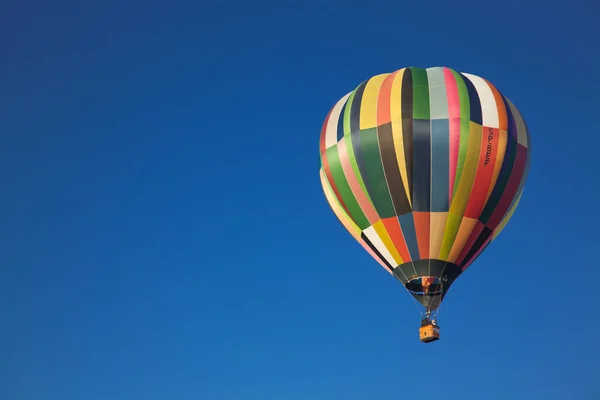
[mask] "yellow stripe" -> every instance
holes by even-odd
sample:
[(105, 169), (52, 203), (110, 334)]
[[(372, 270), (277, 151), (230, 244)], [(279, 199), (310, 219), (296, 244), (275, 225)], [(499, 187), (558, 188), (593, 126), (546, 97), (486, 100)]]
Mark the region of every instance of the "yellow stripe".
[(439, 259), (439, 256), (444, 235), (444, 232), (448, 216), (448, 212), (430, 212), (430, 248), (429, 257)]
[(444, 261), (448, 261), (448, 257), (453, 243), (460, 226), (462, 220), (462, 216), (453, 214), (449, 212), (446, 222), (446, 226), (442, 243), (440, 251), (439, 259)]
[(379, 92), (383, 82), (389, 74), (383, 74), (372, 77), (367, 83), (362, 97), (360, 111), (360, 117), (359, 128), (362, 130), (377, 127), (377, 109)]
[(412, 208), (412, 196), (409, 190), (404, 146), (403, 139), (401, 104), (402, 82), (405, 69), (401, 69), (396, 74), (391, 88), (390, 103), (390, 113), (394, 144), (395, 151), (399, 169), (405, 190), (410, 205)]
[(464, 214), (469, 198), (473, 184), (480, 154), (480, 150), (482, 133), (482, 126), (470, 121), (470, 128), (468, 145), (464, 165), (457, 189), (453, 197), (449, 212), (448, 220), (440, 253), (440, 259), (447, 260), (460, 226), (460, 222)]
[(393, 242), (386, 229), (382, 221), (380, 220), (373, 224), (373, 227), (378, 236), (387, 249), (394, 259), (394, 260), (398, 265), (403, 263), (403, 261)]
[(342, 224), (356, 240), (360, 240), (361, 231), (359, 227), (352, 221), (343, 208), (339, 202), (332, 189), (326, 177), (324, 170), (321, 167), (320, 174), (321, 182), (324, 193), (327, 200), (330, 206), (335, 214)]

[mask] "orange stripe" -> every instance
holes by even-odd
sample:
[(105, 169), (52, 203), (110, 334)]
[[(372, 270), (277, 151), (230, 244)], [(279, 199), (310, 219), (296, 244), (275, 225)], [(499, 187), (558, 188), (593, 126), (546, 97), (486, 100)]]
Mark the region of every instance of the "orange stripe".
[(383, 83), (382, 83), (378, 97), (377, 112), (377, 122), (378, 126), (391, 122), (391, 115), (390, 102), (392, 85), (395, 77), (397, 75), (397, 71), (387, 76)]
[(407, 262), (411, 260), (409, 252), (397, 217), (390, 217), (392, 218), (381, 219), (391, 239), (395, 246), (403, 261), (403, 262)]
[(504, 130), (508, 130), (508, 120), (505, 103), (503, 98), (495, 86), (488, 81), (484, 79), (490, 88), (493, 94), (494, 98), (498, 111), (499, 125), (499, 129)]
[(452, 247), (447, 259), (447, 261), (454, 263), (461, 253), (466, 243), (478, 220), (471, 218), (463, 218), (459, 229)]
[(430, 238), (430, 212), (413, 212), (414, 221), (417, 240), (419, 251), (419, 259), (425, 259), (429, 258)]
[(477, 239), (483, 230), (484, 225), (481, 221), (477, 220), (475, 226), (474, 226), (470, 236), (463, 247), (463, 248), (456, 260), (456, 264), (461, 264), (475, 243)]

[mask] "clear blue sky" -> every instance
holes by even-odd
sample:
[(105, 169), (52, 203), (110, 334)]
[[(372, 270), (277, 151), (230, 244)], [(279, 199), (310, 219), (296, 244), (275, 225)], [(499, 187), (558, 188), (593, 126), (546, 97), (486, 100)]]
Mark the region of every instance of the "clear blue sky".
[[(597, 236), (598, 161), (599, 55), (598, 5), (581, 0), (568, 7), (554, 2), (402, 2), (373, 2), (354, 8), (351, 2), (286, 1), (184, 1), (20, 2), (9, 0), (1, 5), (0, 44), (0, 177), (2, 184), (0, 238), (0, 398), (8, 400), (383, 400), (419, 398), (426, 394), (453, 399), (599, 399), (600, 356), (597, 285), (600, 278)], [(441, 341), (428, 345), (418, 342), (419, 313), (400, 283), (383, 270), (345, 231), (328, 207), (319, 183), (319, 135), (322, 122), (333, 102), (370, 76), (408, 66), (442, 66), (483, 76), (498, 86), (522, 111), (532, 132), (532, 164), (522, 203), (502, 235), (453, 286), (440, 311)]]

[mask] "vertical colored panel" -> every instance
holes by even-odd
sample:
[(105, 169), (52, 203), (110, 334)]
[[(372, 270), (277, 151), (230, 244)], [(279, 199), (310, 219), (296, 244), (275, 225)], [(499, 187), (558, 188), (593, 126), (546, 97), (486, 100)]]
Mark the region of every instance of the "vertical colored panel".
[[(345, 110), (347, 106), (348, 102), (348, 99), (345, 100), (347, 101), (343, 103), (343, 105), (340, 110), (340, 114), (337, 119), (336, 128), (336, 139), (338, 142), (345, 136), (344, 127), (344, 118)], [(350, 97), (349, 95), (348, 98)]]
[(507, 214), (502, 220), (500, 224), (498, 226), (494, 231), (492, 240), (495, 240), (497, 236), (501, 233), (511, 218), (517, 208), (522, 196), (521, 192), (511, 207), (511, 208)]
[(506, 187), (496, 207), (486, 224), (489, 228), (493, 230), (500, 224), (501, 220), (508, 211), (510, 207), (517, 195), (517, 191), (522, 180), (527, 158), (527, 150), (524, 146), (518, 145), (517, 153), (514, 164), (513, 170)]
[(492, 232), (488, 227), (483, 227), (481, 234), (477, 238), (474, 243), (469, 249), (465, 257), (460, 261), (458, 265), (462, 267), (463, 269), (479, 254), (481, 249), (487, 244), (491, 237)]
[[(519, 111), (507, 98), (507, 104), (508, 104), (512, 114), (517, 121), (516, 123), (517, 129), (523, 130), (523, 132), (519, 131), (517, 134), (517, 139), (521, 134), (522, 138), (524, 135), (524, 140), (518, 140), (518, 143), (526, 147), (527, 148), (526, 161), (525, 167), (521, 181), (521, 182), (517, 191), (518, 197), (522, 193), (524, 186), (528, 176), (531, 159), (531, 139), (529, 133), (528, 127), (525, 121)], [(513, 199), (513, 205), (516, 200), (516, 196), (514, 201)]]
[(406, 163), (406, 170), (409, 190), (408, 193), (412, 205), (413, 183), (413, 116), (413, 92), (412, 73), (410, 68), (407, 68), (403, 76), (401, 92), (402, 135), (404, 151), (404, 156)]
[(398, 217), (403, 234), (412, 260), (416, 260), (421, 258), (419, 253), (419, 249), (416, 232), (415, 226), (412, 213), (408, 213), (410, 214), (401, 215)]
[(419, 68), (410, 68), (412, 73), (413, 101), (413, 112), (412, 117), (416, 120), (430, 120), (430, 110), (429, 89), (427, 73), (425, 69)]
[(470, 254), (460, 266), (463, 273), (479, 256), (487, 247), (490, 243), (492, 239), (490, 235), (480, 247), (477, 247), (477, 250), (474, 255), (470, 256)]
[(378, 98), (380, 89), (388, 74), (381, 74), (383, 75), (378, 75), (369, 79), (365, 87), (362, 97), (361, 106), (360, 108), (359, 129), (363, 130), (377, 127)]
[(387, 231), (385, 224), (381, 220), (373, 224), (373, 228), (393, 258), (395, 262), (395, 266), (403, 263), (402, 257), (400, 255), (391, 237)]
[(461, 75), (468, 94), (469, 100), (469, 109), (470, 121), (475, 123), (482, 127), (483, 124), (483, 117), (481, 105), (481, 100), (477, 91), (473, 83), (467, 78), (462, 74)]
[(382, 162), (387, 183), (390, 191), (390, 195), (392, 200), (396, 215), (401, 215), (410, 212), (411, 209), (399, 169), (398, 164), (391, 123), (386, 123), (378, 127), (377, 131), (380, 145)]
[[(460, 137), (455, 179), (453, 190), (452, 198), (454, 198), (460, 182), (469, 145), (470, 137), (470, 104), (471, 100), (465, 83), (462, 77), (457, 72), (452, 72), (455, 79), (460, 105)], [(474, 99), (476, 102), (478, 99)]]
[[(323, 169), (329, 183), (335, 195), (339, 200), (341, 205), (348, 214), (350, 212), (347, 206), (343, 200), (340, 192), (336, 185), (335, 180), (332, 173), (331, 166), (331, 161), (330, 161), (326, 149), (326, 151), (321, 154), (321, 160)], [(335, 148), (334, 146), (329, 149)]]
[(428, 95), (430, 110), (430, 119), (434, 120), (437, 119), (448, 119), (449, 115), (447, 90), (445, 83), (444, 69), (439, 67), (431, 68), (426, 70), (428, 81)]
[(389, 188), (388, 188), (381, 159), (376, 127), (358, 132), (351, 135), (361, 138), (356, 142), (360, 144), (362, 150), (363, 158), (358, 160), (361, 173), (371, 199), (379, 215), (383, 218), (391, 217), (396, 215), (390, 196)]
[[(413, 193), (412, 201), (413, 211), (419, 244), (419, 250), (422, 257), (429, 252), (429, 221), (427, 216), (427, 227), (420, 224), (424, 219), (424, 217), (417, 217), (415, 212), (429, 212), (430, 208), (431, 166), (431, 137), (430, 112), (429, 89), (428, 79), (426, 70), (419, 68), (411, 68), (412, 73), (413, 91)], [(421, 240), (427, 231), (427, 241), (426, 246)], [(426, 247), (421, 248), (422, 245)]]
[(449, 209), (449, 166), (450, 162), (449, 157), (450, 153), (449, 144), (449, 122), (447, 119), (431, 120), (431, 212), (447, 212)]
[(331, 172), (333, 179), (329, 182), (335, 182), (339, 192), (338, 198), (340, 198), (346, 206), (350, 216), (361, 229), (367, 228), (370, 224), (357, 202), (347, 181), (343, 171), (338, 153), (338, 146), (333, 146), (326, 150)]
[(360, 238), (361, 229), (357, 226), (341, 207), (338, 199), (333, 192), (329, 183), (323, 170), (321, 168), (320, 173), (321, 184), (325, 194), (327, 200), (329, 204), (338, 218), (343, 224), (350, 234), (356, 239)]
[(479, 161), (473, 185), (465, 212), (465, 216), (471, 218), (479, 218), (479, 217), (484, 206), (492, 178), (495, 162), (499, 132), (498, 129), (483, 127), (482, 131), (483, 135), (481, 145)]
[(331, 146), (326, 146), (327, 125), (328, 126), (333, 108), (332, 108), (327, 115), (324, 123), (322, 126), (319, 144), (320, 153), (321, 157), (324, 152), (325, 152), (326, 148)]
[(346, 139), (344, 136), (339, 142), (338, 147), (338, 151), (340, 162), (344, 175), (353, 194), (359, 206), (371, 225), (380, 219), (380, 218), (366, 192), (364, 192), (352, 168), (348, 153), (346, 146)]
[(412, 199), (413, 211), (426, 212), (430, 210), (431, 164), (431, 143), (430, 120), (413, 120), (414, 127), (413, 144), (413, 155), (414, 159), (413, 178), (413, 194)]
[(351, 93), (349, 93), (339, 100), (331, 110), (323, 126), (324, 130), (325, 137), (325, 147), (328, 148), (336, 144), (343, 136), (343, 130), (339, 133), (340, 129), (342, 117), (342, 112), (347, 101)]
[(446, 224), (438, 259), (447, 261), (451, 249), (459, 229), (462, 219), (462, 215), (459, 215), (449, 212), (446, 219)]
[(382, 223), (385, 225), (386, 229), (390, 236), (395, 246), (403, 261), (407, 262), (411, 260), (410, 254), (403, 235), (398, 218), (394, 217), (392, 218), (382, 219)]
[(481, 115), (481, 120), (474, 120), (472, 121), (477, 122), (484, 126), (491, 127), (499, 130), (499, 122), (498, 107), (496, 104), (495, 98), (493, 93), (486, 81), (479, 77), (471, 74), (464, 74), (472, 85), (472, 87), (477, 93), (480, 102), (478, 102)]
[(430, 240), (430, 212), (413, 212), (415, 227), (420, 258), (425, 259), (429, 258)]
[[(481, 141), (481, 126), (475, 123), (471, 123), (471, 131), (469, 134), (469, 140), (463, 170), (449, 211), (451, 215), (462, 218), (467, 205), (475, 174), (480, 153)], [(446, 257), (450, 260), (457, 256), (462, 246), (460, 241), (457, 237), (460, 227), (453, 223), (447, 225), (443, 240), (441, 253), (442, 257)], [(457, 239), (460, 247), (457, 250)], [(468, 238), (464, 238), (463, 244)], [(452, 217), (452, 222), (454, 222), (454, 217)]]
[(393, 274), (394, 267), (386, 258), (380, 251), (376, 246), (367, 236), (363, 231), (361, 234), (361, 238), (375, 256), (385, 268), (387, 270)]
[(461, 222), (460, 226), (453, 243), (452, 247), (448, 256), (448, 261), (455, 263), (460, 254), (465, 247), (472, 232), (476, 225), (478, 221), (477, 219), (464, 217)]
[(381, 85), (378, 96), (377, 101), (377, 125), (380, 126), (392, 122), (392, 118), (390, 105), (392, 101), (392, 90), (394, 79), (398, 76), (398, 72), (396, 72), (387, 75)]
[[(405, 147), (405, 137), (406, 133), (403, 130), (404, 121), (402, 111), (403, 113), (405, 99), (402, 96), (404, 91), (403, 86), (404, 77), (406, 69), (402, 69), (391, 75), (385, 80), (391, 80), (392, 84), (390, 89), (389, 108), (394, 146), (395, 154), (401, 178), (409, 205), (411, 208), (411, 191), (410, 182), (412, 178), (407, 171), (407, 163)], [(382, 117), (381, 125), (385, 125), (385, 113)], [(396, 211), (398, 215), (402, 214), (397, 207)], [(412, 129), (410, 132), (410, 139), (412, 142)], [(385, 107), (383, 101), (381, 107)], [(385, 108), (380, 112), (384, 113)], [(409, 115), (413, 115), (411, 110)]]
[(502, 129), (498, 131), (498, 135), (496, 156), (493, 162), (493, 169), (491, 181), (486, 195), (485, 204), (489, 201), (490, 196), (498, 180), (498, 178), (504, 159), (506, 153), (507, 141), (507, 131)]
[(363, 234), (377, 250), (381, 254), (388, 264), (393, 267), (397, 266), (396, 261), (383, 241), (382, 238), (375, 229), (375, 226), (371, 226), (363, 231)]
[(464, 259), (471, 251), (474, 246), (477, 239), (483, 231), (484, 227), (483, 222), (473, 219), (475, 225), (472, 227), (470, 235), (455, 261), (455, 263), (460, 265)]
[(506, 111), (506, 105), (502, 96), (496, 87), (489, 82), (485, 81), (491, 91), (494, 98), (494, 102), (496, 106), (498, 114), (498, 129), (503, 130), (508, 130), (508, 119)]
[(354, 93), (354, 98), (352, 103), (350, 106), (350, 111), (349, 120), (351, 134), (360, 130), (360, 118), (361, 112), (362, 98), (366, 88), (368, 81), (361, 83)]
[(355, 100), (356, 91), (350, 93), (350, 95), (346, 104), (344, 107), (343, 118), (343, 124), (344, 136), (347, 142), (347, 150), (349, 159), (355, 174), (364, 193), (368, 193), (366, 188), (359, 170), (355, 152), (353, 147), (352, 138), (352, 133), (350, 121), (351, 107)]
[(430, 246), (429, 257), (433, 259), (440, 259), (440, 252), (444, 235), (445, 228), (447, 220), (448, 214), (447, 212), (430, 212)]
[(509, 128), (507, 136), (507, 144), (503, 162), (494, 188), (479, 218), (486, 226), (490, 217), (496, 208), (501, 197), (504, 193), (512, 172), (517, 149), (516, 126), (514, 118), (507, 107), (508, 124)]
[(460, 102), (457, 84), (454, 76), (451, 70), (445, 68), (444, 73), (446, 85), (448, 107), (449, 129), (449, 195), (448, 197), (451, 202), (456, 179), (460, 141)]

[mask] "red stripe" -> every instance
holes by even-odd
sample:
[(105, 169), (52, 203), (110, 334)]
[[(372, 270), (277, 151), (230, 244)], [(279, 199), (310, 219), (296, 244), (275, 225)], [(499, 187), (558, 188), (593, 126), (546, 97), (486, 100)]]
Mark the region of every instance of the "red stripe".
[(377, 123), (379, 126), (391, 122), (391, 110), (390, 106), (391, 90), (394, 79), (398, 71), (396, 71), (385, 78), (381, 85), (380, 90), (378, 95), (377, 114)]
[(492, 178), (494, 170), (499, 138), (499, 130), (494, 128), (486, 127), (482, 127), (482, 136), (479, 160), (473, 185), (464, 216), (473, 219), (479, 218), (484, 207), (488, 191)]
[(463, 265), (462, 269), (463, 273), (479, 255), (487, 245), (492, 239), (493, 235), (490, 235), (477, 252)]
[(334, 107), (332, 107), (328, 113), (322, 126), (320, 138), (320, 151), (322, 155), (324, 155), (326, 148), (326, 131), (329, 120)]
[(444, 74), (447, 91), (449, 124), (449, 159), (450, 163), (449, 174), (449, 201), (451, 202), (455, 183), (460, 141), (460, 100), (456, 80), (453, 74), (448, 68), (444, 68)]
[(382, 223), (383, 223), (391, 239), (399, 253), (404, 263), (411, 260), (410, 255), (397, 217), (388, 218), (382, 219)]
[(320, 148), (322, 160), (322, 165), (326, 175), (328, 181), (336, 197), (347, 214), (350, 215), (349, 210), (345, 204), (337, 187), (335, 184), (328, 160), (325, 146), (326, 141), (325, 141), (327, 125), (334, 107), (332, 107), (329, 112), (322, 126), (320, 141)]

